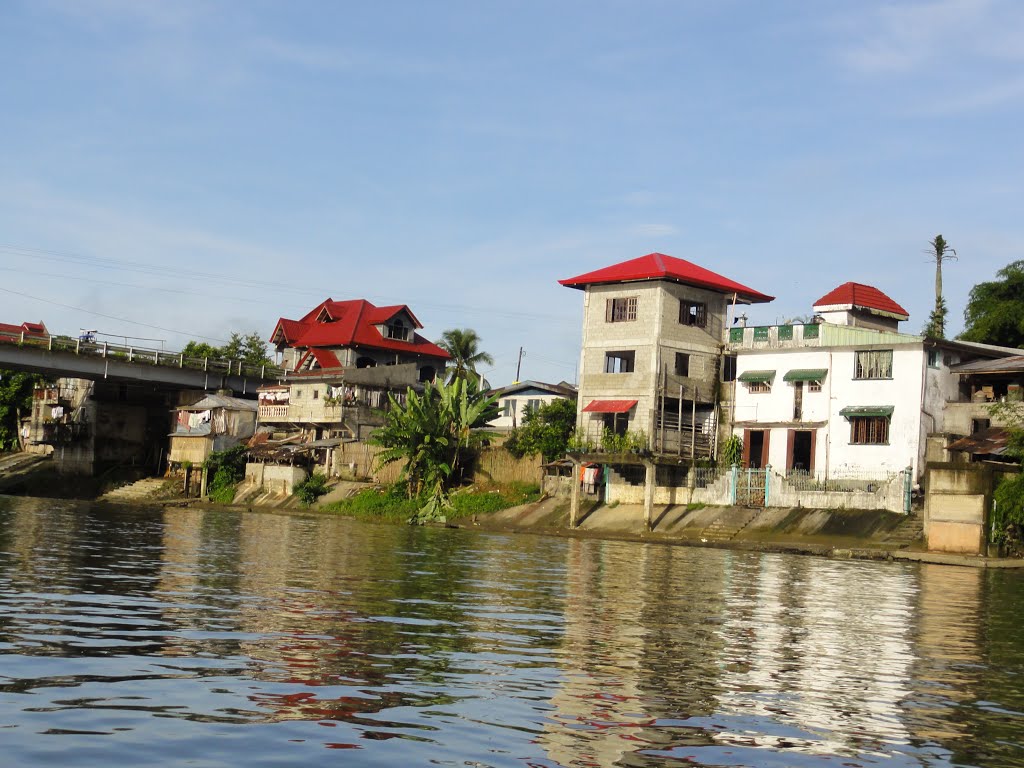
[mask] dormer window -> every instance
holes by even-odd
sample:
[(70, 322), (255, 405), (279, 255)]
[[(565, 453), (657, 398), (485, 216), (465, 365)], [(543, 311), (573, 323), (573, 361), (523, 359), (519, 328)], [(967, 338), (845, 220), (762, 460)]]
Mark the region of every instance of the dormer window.
[(386, 332), (385, 334), (387, 338), (405, 341), (409, 340), (411, 336), (411, 328), (405, 324), (401, 318), (396, 318), (385, 326)]

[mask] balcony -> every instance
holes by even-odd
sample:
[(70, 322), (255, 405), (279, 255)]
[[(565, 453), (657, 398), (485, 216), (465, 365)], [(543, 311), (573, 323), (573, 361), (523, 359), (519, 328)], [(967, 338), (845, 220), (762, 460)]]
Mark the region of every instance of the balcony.
[(792, 324), (790, 325), (742, 327), (734, 327), (729, 330), (728, 345), (730, 349), (769, 349), (803, 347), (816, 347), (821, 345), (819, 324)]
[(88, 424), (83, 422), (46, 422), (41, 425), (41, 431), (36, 442), (41, 444), (56, 445), (69, 444), (88, 436)]
[(289, 406), (286, 404), (281, 404), (277, 405), (258, 405), (258, 416), (261, 421), (287, 421)]

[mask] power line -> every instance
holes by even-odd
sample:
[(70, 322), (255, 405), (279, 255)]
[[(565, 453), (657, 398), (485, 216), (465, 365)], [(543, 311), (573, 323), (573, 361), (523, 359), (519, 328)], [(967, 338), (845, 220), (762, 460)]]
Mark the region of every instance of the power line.
[(228, 341), (180, 329), (173, 329), (106, 314), (67, 304), (0, 287), (0, 291), (10, 294), (61, 307), (108, 319), (177, 334), (192, 336), (201, 339), (223, 343), (228, 343)]

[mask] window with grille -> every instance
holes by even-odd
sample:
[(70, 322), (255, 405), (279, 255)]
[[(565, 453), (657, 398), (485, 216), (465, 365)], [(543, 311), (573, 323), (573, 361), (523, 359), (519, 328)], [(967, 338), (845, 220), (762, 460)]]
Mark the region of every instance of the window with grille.
[(635, 321), (637, 318), (637, 297), (627, 297), (625, 298), (615, 298), (607, 299), (606, 304), (606, 322), (618, 322)]
[(605, 356), (605, 373), (629, 373), (634, 371), (635, 355), (635, 351), (616, 351), (612, 352), (607, 352)]
[(820, 392), (822, 389), (822, 382), (819, 380), (809, 380), (807, 383), (808, 392)]
[(860, 445), (868, 445), (889, 444), (889, 430), (890, 418), (883, 416), (873, 416), (869, 417), (850, 417), (851, 431), (851, 444)]
[(876, 350), (874, 351), (856, 351), (855, 379), (887, 379), (892, 378), (892, 370), (893, 350)]
[(704, 328), (707, 324), (707, 306), (703, 303), (680, 300), (679, 319), (680, 324)]
[(771, 383), (760, 381), (747, 382), (748, 391), (751, 393), (771, 393)]

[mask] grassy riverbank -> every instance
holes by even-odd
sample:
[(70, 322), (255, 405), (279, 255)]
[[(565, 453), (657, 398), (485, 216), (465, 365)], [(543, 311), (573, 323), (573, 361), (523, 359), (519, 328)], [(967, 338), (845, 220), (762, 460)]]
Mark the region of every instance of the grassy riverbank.
[[(387, 488), (367, 488), (346, 499), (319, 506), (318, 511), (344, 515), (360, 519), (403, 523), (409, 520), (426, 502), (422, 499), (408, 499), (400, 485)], [(485, 487), (476, 486), (455, 491), (450, 495), (451, 509), (445, 514), (448, 521), (470, 519), (476, 515), (486, 515), (514, 507), (539, 501), (540, 495), (537, 485), (510, 484), (501, 486)]]

